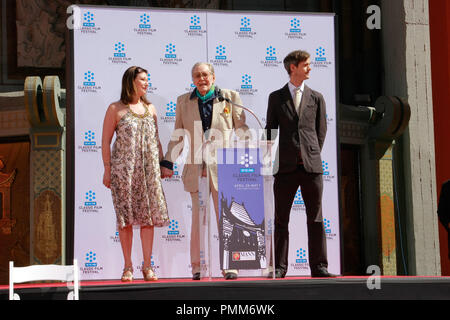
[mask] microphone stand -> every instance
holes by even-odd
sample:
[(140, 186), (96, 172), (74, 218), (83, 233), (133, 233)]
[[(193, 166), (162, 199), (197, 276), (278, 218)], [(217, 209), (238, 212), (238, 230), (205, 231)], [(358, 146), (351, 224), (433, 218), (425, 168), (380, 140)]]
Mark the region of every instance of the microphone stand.
[(247, 108), (241, 105), (235, 103), (228, 98), (223, 97), (221, 94), (221, 92), (219, 92), (219, 94), (218, 98), (220, 102), (225, 101), (226, 101), (232, 105), (242, 109), (250, 113), (257, 121), (261, 129), (264, 130), (264, 129), (259, 119), (254, 113), (254, 112)]

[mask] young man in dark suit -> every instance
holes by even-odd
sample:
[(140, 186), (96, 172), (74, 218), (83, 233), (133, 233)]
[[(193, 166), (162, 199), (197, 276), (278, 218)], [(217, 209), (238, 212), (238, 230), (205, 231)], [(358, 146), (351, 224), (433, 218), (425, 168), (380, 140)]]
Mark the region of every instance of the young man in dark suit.
[(330, 277), (334, 276), (327, 271), (328, 266), (325, 235), (322, 214), (323, 174), (321, 152), (324, 142), (327, 129), (325, 101), (322, 94), (309, 88), (303, 81), (308, 80), (311, 69), (309, 53), (298, 50), (287, 55), (284, 60), (284, 65), (289, 75), (290, 80), (284, 87), (271, 93), (269, 97), (266, 124), (267, 138), (271, 140), (276, 139), (270, 133), (275, 131), (269, 129), (279, 129), (278, 169), (274, 176), (275, 220), (275, 277), (284, 278), (288, 268), (289, 220), (292, 203), (299, 186), (300, 186), (306, 209), (310, 268), (312, 277)]

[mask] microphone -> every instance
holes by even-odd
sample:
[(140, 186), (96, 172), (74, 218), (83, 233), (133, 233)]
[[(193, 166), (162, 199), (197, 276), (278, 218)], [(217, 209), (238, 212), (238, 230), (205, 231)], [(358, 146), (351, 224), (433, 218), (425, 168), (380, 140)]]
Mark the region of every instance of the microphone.
[(226, 101), (231, 103), (231, 100), (229, 98), (225, 98), (222, 93), (221, 89), (219, 88), (218, 92), (218, 96), (217, 97), (220, 102)]
[(217, 97), (220, 102), (226, 101), (227, 102), (250, 113), (257, 121), (260, 127), (260, 128), (264, 130), (264, 128), (261, 123), (259, 119), (254, 113), (254, 112), (247, 108), (241, 105), (235, 103), (230, 99), (223, 96), (221, 89), (218, 90), (218, 95)]
[[(228, 98), (224, 97), (222, 93), (220, 87), (218, 90), (217, 97), (220, 102), (226, 101), (227, 102), (250, 113), (257, 121), (260, 127), (263, 132), (265, 130), (261, 123), (259, 119), (254, 113), (254, 112), (247, 108), (241, 105), (235, 103)], [(269, 168), (271, 171), (270, 167), (272, 162), (271, 150), (272, 146), (273, 143), (267, 140), (266, 139), (264, 150), (263, 148), (264, 152), (262, 159), (266, 159), (263, 162), (263, 167), (265, 168)]]

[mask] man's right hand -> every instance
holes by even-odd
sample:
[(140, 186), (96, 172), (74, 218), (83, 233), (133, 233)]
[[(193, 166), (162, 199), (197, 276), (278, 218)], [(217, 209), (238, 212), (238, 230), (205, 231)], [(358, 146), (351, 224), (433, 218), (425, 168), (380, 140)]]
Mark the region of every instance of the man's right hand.
[(171, 178), (173, 175), (173, 170), (171, 170), (165, 167), (161, 167), (161, 178)]

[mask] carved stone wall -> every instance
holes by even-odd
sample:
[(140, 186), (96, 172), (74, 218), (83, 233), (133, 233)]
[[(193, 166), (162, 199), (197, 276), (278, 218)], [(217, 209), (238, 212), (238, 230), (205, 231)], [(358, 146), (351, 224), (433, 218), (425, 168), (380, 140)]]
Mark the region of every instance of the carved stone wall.
[(67, 13), (66, 14), (67, 7), (73, 4), (109, 5), (145, 7), (199, 8), (204, 8), (215, 9), (219, 8), (220, 0), (172, 0), (168, 1), (152, 0), (135, 0), (131, 1), (115, 0), (88, 0), (80, 1), (58, 0), (16, 0), (17, 55), (17, 67), (56, 68), (63, 68), (65, 61), (65, 37)]
[(57, 68), (62, 66), (65, 52), (63, 47), (64, 35), (64, 20), (58, 18), (58, 7), (62, 8), (60, 1), (49, 1), (39, 0), (35, 1), (19, 0), (17, 3), (17, 50), (18, 56), (17, 62), (19, 67), (50, 67)]
[[(65, 41), (66, 21), (67, 17), (66, 10), (74, 1), (62, 0), (16, 0), (16, 16), (17, 38), (17, 67), (24, 67), (55, 68), (62, 68), (65, 60)], [(102, 4), (106, 1), (76, 1), (76, 3)]]
[[(61, 251), (62, 241), (61, 236), (62, 232), (61, 219), (61, 199), (60, 195), (52, 190), (44, 190), (34, 201), (34, 217), (33, 240), (33, 262), (40, 264), (48, 264), (61, 263)], [(56, 173), (59, 175), (62, 173), (58, 172)]]
[(0, 284), (8, 284), (8, 261), (14, 260), (16, 266), (24, 266), (29, 264), (30, 260), (30, 179), (30, 142), (25, 141), (30, 129), (26, 111), (24, 107), (24, 92), (13, 92), (11, 93), (0, 93), (0, 136), (1, 140), (0, 147), (0, 181), (3, 176), (9, 176), (15, 172), (14, 178), (7, 184), (0, 183), (0, 199), (0, 278)]
[[(8, 277), (9, 273), (8, 266), (8, 261), (14, 261), (16, 266), (22, 266), (29, 265), (30, 261), (30, 186), (29, 178), (30, 176), (30, 166), (29, 162), (30, 152), (30, 142), (17, 142), (15, 143), (0, 143), (0, 157), (4, 166), (0, 171), (1, 174), (10, 174), (15, 171), (16, 173), (10, 187), (10, 199), (8, 200), (2, 196), (2, 201), (8, 201), (9, 203), (2, 204), (1, 211), (2, 220), (9, 219), (13, 222), (8, 229), (0, 228), (0, 284), (4, 285), (8, 283)], [(9, 205), (9, 210), (4, 209)]]

